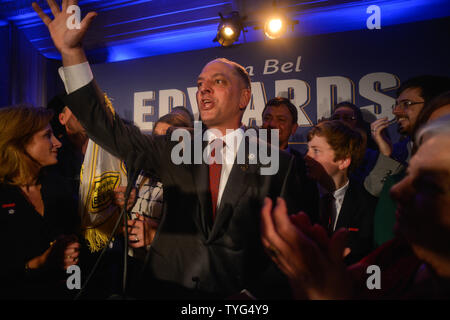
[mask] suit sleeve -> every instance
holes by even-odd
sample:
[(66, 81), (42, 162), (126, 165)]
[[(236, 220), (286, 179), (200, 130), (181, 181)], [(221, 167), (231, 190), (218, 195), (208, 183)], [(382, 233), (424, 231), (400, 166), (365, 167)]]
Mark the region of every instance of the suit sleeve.
[(126, 124), (118, 115), (113, 113), (106, 105), (104, 97), (94, 80), (90, 83), (66, 96), (66, 103), (71, 110), (86, 130), (91, 139), (113, 155), (127, 162), (127, 165), (132, 165), (141, 154), (145, 159), (144, 163), (142, 168), (148, 172), (159, 173), (167, 150), (167, 136), (162, 136), (154, 137), (150, 135), (143, 134), (140, 129), (131, 124)]
[(389, 157), (379, 154), (376, 164), (372, 170), (364, 180), (364, 186), (369, 193), (375, 197), (379, 197), (384, 183), (388, 176), (401, 172), (404, 168), (403, 164)]

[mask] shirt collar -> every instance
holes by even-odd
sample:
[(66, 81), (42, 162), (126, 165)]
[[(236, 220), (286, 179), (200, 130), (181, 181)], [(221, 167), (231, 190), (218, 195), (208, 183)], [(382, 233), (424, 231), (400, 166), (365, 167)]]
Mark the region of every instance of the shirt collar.
[(209, 142), (207, 143), (209, 144), (216, 139), (220, 139), (224, 141), (226, 145), (227, 148), (231, 147), (235, 142), (238, 147), (244, 135), (244, 131), (242, 127), (239, 128), (228, 132), (227, 133), (227, 134), (223, 136), (219, 136), (214, 133), (214, 130), (208, 130), (205, 132), (206, 138), (205, 140)]
[[(336, 199), (337, 199), (344, 196), (349, 186), (349, 180), (347, 180), (346, 184), (342, 187), (332, 192), (333, 197)], [(330, 194), (330, 192), (325, 189), (320, 183), (317, 183), (319, 193), (320, 197), (322, 197), (327, 194)]]
[(349, 186), (349, 180), (347, 180), (346, 184), (342, 187), (338, 189), (333, 192), (333, 195), (335, 199), (343, 198), (344, 197), (347, 190)]

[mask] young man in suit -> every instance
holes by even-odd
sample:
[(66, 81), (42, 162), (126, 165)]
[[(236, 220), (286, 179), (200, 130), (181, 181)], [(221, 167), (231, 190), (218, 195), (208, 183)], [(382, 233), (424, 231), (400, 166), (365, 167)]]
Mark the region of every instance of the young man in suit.
[[(183, 156), (189, 161), (178, 164), (174, 160), (172, 151), (180, 145), (179, 139), (171, 140), (171, 132), (164, 136), (149, 136), (141, 133), (137, 127), (125, 123), (116, 115), (104, 107), (103, 97), (99, 92), (80, 42), (96, 14), (88, 13), (81, 23), (81, 29), (68, 30), (66, 25), (68, 1), (63, 1), (61, 11), (54, 1), (47, 1), (55, 18), (51, 20), (35, 2), (33, 7), (48, 27), (56, 48), (61, 52), (65, 76), (68, 86), (67, 104), (94, 140), (133, 167), (157, 174), (164, 186), (163, 218), (149, 252), (146, 276), (137, 292), (140, 298), (193, 298), (197, 297), (222, 298), (237, 294), (244, 289), (251, 290), (271, 281), (265, 276), (274, 266), (265, 254), (260, 239), (260, 221), (258, 213), (266, 196), (274, 198), (281, 195), (286, 199), (292, 213), (303, 208), (298, 194), (301, 190), (290, 155), (269, 146), (276, 170), (270, 175), (261, 174), (266, 168), (261, 162), (253, 161), (258, 152), (249, 148), (252, 144), (258, 148), (265, 147), (263, 142), (245, 134), (241, 121), (243, 114), (251, 96), (250, 79), (245, 69), (237, 63), (224, 59), (217, 59), (206, 64), (197, 79), (197, 101), (203, 125), (210, 130), (198, 130), (183, 136), (184, 149)], [(219, 141), (228, 156), (244, 155), (245, 164), (227, 160), (219, 166), (196, 161), (197, 151), (221, 150), (210, 145)], [(276, 292), (267, 287), (260, 297), (276, 297)], [(290, 293), (287, 284), (282, 294)], [(200, 147), (195, 144), (200, 136)]]
[(320, 204), (319, 209), (321, 224), (328, 229), (330, 234), (342, 227), (350, 231), (346, 261), (348, 263), (353, 263), (368, 254), (373, 248), (372, 242), (373, 228), (373, 218), (376, 205), (376, 198), (372, 196), (360, 185), (349, 179), (349, 172), (358, 166), (364, 155), (365, 145), (360, 133), (339, 120), (323, 121), (312, 128), (308, 135), (308, 152), (305, 158), (307, 173), (310, 177), (317, 181), (320, 195)]

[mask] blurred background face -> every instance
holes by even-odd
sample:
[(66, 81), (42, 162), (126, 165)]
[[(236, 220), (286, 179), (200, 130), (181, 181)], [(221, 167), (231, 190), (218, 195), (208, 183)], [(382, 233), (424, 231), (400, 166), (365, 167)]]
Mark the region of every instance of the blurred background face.
[(62, 125), (64, 125), (66, 129), (66, 133), (70, 136), (77, 135), (86, 135), (86, 131), (75, 116), (68, 107), (65, 107), (59, 116), (59, 119)]
[(448, 255), (450, 242), (450, 137), (442, 135), (430, 138), (423, 143), (410, 161), (406, 177), (391, 188), (391, 195), (397, 203), (397, 222), (395, 227), (396, 231), (404, 235), (411, 244), (436, 251), (442, 251)]
[(61, 144), (56, 138), (53, 134), (51, 127), (48, 124), (45, 129), (41, 130), (34, 134), (30, 141), (25, 147), (25, 151), (36, 161), (43, 167), (55, 164), (57, 163), (58, 150), (61, 146)]
[(338, 107), (340, 108), (336, 109), (331, 117), (331, 120), (340, 120), (344, 122), (349, 125), (352, 129), (355, 129), (357, 125), (357, 119), (355, 113), (353, 109), (349, 107)]
[[(396, 105), (393, 110), (393, 113), (396, 117), (398, 121), (398, 131), (403, 134), (411, 135), (415, 122), (416, 124), (417, 117), (424, 105), (424, 101), (421, 95), (421, 89), (417, 88), (408, 88), (403, 91), (399, 96), (396, 101)], [(411, 101), (413, 105), (404, 105)]]
[(283, 105), (278, 106), (270, 106), (265, 109), (263, 116), (263, 122), (262, 129), (279, 129), (279, 140), (280, 148), (283, 149), (287, 148), (288, 144), (289, 137), (294, 134), (297, 129), (298, 124), (293, 122), (292, 116), (287, 107)]
[(435, 110), (430, 116), (428, 120), (429, 122), (444, 116), (448, 114), (450, 114), (450, 104), (446, 105), (445, 105)]
[(163, 122), (158, 122), (155, 127), (153, 131), (153, 134), (158, 135), (165, 135), (167, 131), (167, 130), (171, 125), (167, 123)]

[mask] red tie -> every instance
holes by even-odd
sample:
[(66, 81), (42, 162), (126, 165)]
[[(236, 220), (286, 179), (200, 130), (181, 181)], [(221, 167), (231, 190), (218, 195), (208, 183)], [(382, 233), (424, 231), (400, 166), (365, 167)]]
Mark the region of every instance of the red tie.
[(213, 214), (213, 220), (214, 222), (216, 211), (217, 203), (221, 173), (222, 164), (216, 163), (215, 158), (215, 149), (216, 147), (220, 150), (217, 144), (223, 144), (223, 141), (219, 139), (215, 139), (211, 144), (212, 149), (211, 153), (211, 157), (214, 161), (209, 165), (209, 184), (211, 195)]

